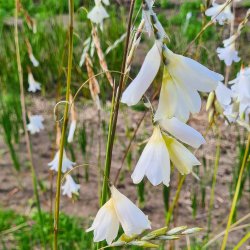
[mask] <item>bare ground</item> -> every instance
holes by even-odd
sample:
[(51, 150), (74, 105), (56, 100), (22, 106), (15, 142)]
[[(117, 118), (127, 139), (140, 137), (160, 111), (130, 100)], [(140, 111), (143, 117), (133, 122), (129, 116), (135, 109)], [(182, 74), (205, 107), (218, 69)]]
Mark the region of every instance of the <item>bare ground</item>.
[[(78, 121), (78, 129), (83, 123), (87, 129), (88, 137), (87, 155), (83, 157), (76, 142), (72, 144), (77, 156), (76, 164), (89, 163), (89, 182), (85, 181), (83, 167), (73, 171), (78, 176), (81, 187), (79, 199), (74, 202), (65, 197), (61, 198), (61, 211), (71, 215), (87, 218), (85, 228), (90, 224), (98, 209), (98, 168), (97, 163), (99, 130), (98, 125), (98, 118), (96, 110), (91, 103), (84, 106), (78, 105), (77, 110), (79, 114)], [(206, 208), (201, 208), (201, 191), (199, 182), (191, 174), (187, 178), (180, 196), (178, 207), (178, 217), (175, 221), (175, 225), (182, 225), (207, 227), (207, 214), (209, 203), (209, 195), (211, 188), (212, 171), (215, 152), (216, 138), (211, 130), (206, 137), (207, 143), (195, 153), (201, 161), (204, 156), (207, 161), (208, 173), (204, 173), (204, 168), (200, 166), (200, 178), (206, 182)], [(33, 194), (31, 177), (26, 159), (25, 144), (22, 140), (18, 150), (22, 163), (21, 173), (16, 174), (13, 170), (12, 163), (7, 149), (1, 138), (0, 145), (1, 149), (0, 158), (1, 173), (0, 178), (0, 205), (4, 208), (12, 209), (23, 214), (29, 214), (31, 209), (30, 204)], [(47, 165), (51, 160), (55, 151), (55, 137), (53, 117), (53, 102), (49, 102), (42, 98), (34, 97), (28, 109), (34, 114), (43, 114), (45, 118), (45, 130), (32, 137), (33, 157), (38, 178), (43, 182), (45, 189), (41, 194), (42, 206), (44, 210), (51, 211), (51, 193), (50, 189), (51, 183), (51, 174)], [(212, 216), (212, 236), (224, 230), (231, 203), (229, 195), (229, 187), (232, 177), (232, 171), (235, 166), (236, 158), (236, 137), (238, 133), (235, 127), (227, 126), (220, 122), (220, 128), (222, 136), (221, 158), (219, 166), (215, 196), (215, 204)], [(115, 142), (111, 173), (113, 182), (114, 177), (123, 157), (128, 140), (126, 136), (126, 127), (134, 129), (143, 113), (133, 111), (123, 107), (118, 120), (118, 135)], [(153, 187), (146, 180), (145, 191), (145, 201), (144, 212), (148, 214), (154, 228), (164, 227), (164, 206), (162, 196), (162, 186)], [(138, 144), (143, 142), (152, 133), (152, 126), (150, 122), (150, 114), (148, 113), (139, 130), (136, 142), (132, 144), (132, 170), (138, 158)], [(137, 199), (136, 188), (130, 177), (131, 173), (125, 163), (123, 172), (124, 180), (118, 184), (118, 189), (136, 203)], [(205, 131), (207, 127), (207, 115), (203, 110), (201, 113), (192, 117), (190, 124), (201, 132)], [(245, 196), (241, 200), (238, 209), (238, 219), (249, 213), (249, 193), (245, 191)], [(243, 229), (232, 233), (228, 240), (232, 245), (238, 242), (246, 233)], [(198, 203), (197, 214), (195, 218), (192, 216), (191, 197), (194, 193), (197, 197)], [(171, 198), (175, 194), (178, 176), (176, 169), (171, 179)], [(105, 142), (102, 135), (101, 167), (104, 167), (105, 151)], [(109, 115), (107, 109), (102, 111), (102, 118), (108, 123)], [(218, 245), (214, 244), (208, 249), (219, 249)], [(55, 187), (55, 176), (52, 183)], [(180, 243), (176, 242), (176, 250)], [(70, 158), (70, 152), (66, 153)], [(203, 237), (204, 233), (198, 236)]]

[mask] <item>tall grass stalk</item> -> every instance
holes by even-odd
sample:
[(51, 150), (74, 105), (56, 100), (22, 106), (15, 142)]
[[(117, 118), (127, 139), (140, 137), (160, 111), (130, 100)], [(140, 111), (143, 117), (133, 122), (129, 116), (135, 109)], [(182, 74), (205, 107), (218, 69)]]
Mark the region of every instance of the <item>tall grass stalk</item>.
[(221, 147), (221, 138), (219, 128), (216, 126), (217, 133), (216, 152), (214, 164), (213, 177), (212, 182), (212, 186), (210, 195), (210, 199), (208, 215), (208, 225), (207, 238), (210, 232), (211, 224), (211, 218), (212, 212), (214, 205), (214, 201), (215, 189), (216, 185), (217, 177), (218, 170), (220, 157)]
[(238, 243), (233, 249), (234, 250), (238, 250), (250, 237), (250, 232), (248, 232)]
[(74, 7), (74, 0), (69, 0), (69, 33), (68, 54), (68, 64), (67, 79), (66, 98), (64, 112), (64, 116), (63, 121), (61, 138), (60, 143), (59, 163), (58, 168), (57, 181), (56, 194), (55, 201), (54, 222), (54, 234), (53, 249), (56, 250), (58, 249), (58, 237), (59, 215), (60, 205), (61, 183), (62, 165), (64, 146), (65, 142), (67, 125), (68, 121), (68, 117), (69, 105), (70, 95), (71, 73), (72, 68), (73, 46), (73, 29)]
[(43, 248), (46, 249), (45, 234), (44, 236), (43, 225), (43, 218), (41, 210), (40, 200), (38, 190), (38, 184), (35, 170), (33, 162), (31, 146), (29, 134), (27, 130), (26, 114), (25, 99), (23, 81), (23, 74), (21, 62), (19, 43), (18, 32), (18, 20), (19, 0), (15, 0), (15, 12), (14, 33), (14, 39), (16, 51), (16, 56), (18, 72), (18, 75), (20, 87), (20, 98), (22, 114), (23, 127), (25, 135), (25, 138), (26, 148), (28, 156), (30, 169), (31, 171), (33, 187), (36, 201), (36, 206), (37, 206), (40, 224), (40, 228), (41, 238), (43, 242)]
[(243, 175), (248, 156), (249, 151), (250, 139), (250, 133), (248, 133), (248, 138), (247, 142), (244, 156), (240, 170), (239, 176), (238, 179), (234, 196), (228, 220), (225, 234), (223, 240), (221, 248), (221, 250), (225, 250), (229, 232), (232, 220), (234, 214), (238, 199), (238, 197), (240, 189), (241, 182)]
[(112, 118), (111, 122), (109, 124), (109, 131), (107, 144), (106, 151), (105, 167), (104, 172), (104, 177), (102, 189), (101, 205), (105, 205), (103, 204), (107, 201), (108, 193), (108, 184), (110, 173), (111, 164), (113, 147), (115, 137), (116, 127), (119, 109), (119, 107), (122, 91), (124, 85), (125, 79), (126, 62), (128, 53), (128, 49), (130, 40), (130, 35), (131, 31), (133, 11), (134, 11), (135, 0), (131, 0), (129, 13), (127, 30), (125, 48), (123, 56), (123, 58), (121, 70), (121, 74), (118, 86), (117, 87), (115, 93), (117, 93), (115, 100), (115, 103), (113, 103), (112, 108), (111, 118)]

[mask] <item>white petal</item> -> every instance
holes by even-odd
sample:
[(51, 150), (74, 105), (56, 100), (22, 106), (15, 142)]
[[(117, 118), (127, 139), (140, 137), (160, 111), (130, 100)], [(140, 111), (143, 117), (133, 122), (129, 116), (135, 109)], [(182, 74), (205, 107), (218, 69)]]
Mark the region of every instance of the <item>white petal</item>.
[(74, 133), (76, 128), (76, 120), (73, 120), (70, 125), (70, 127), (67, 142), (68, 140), (68, 144), (69, 143), (73, 142)]
[(222, 75), (212, 71), (207, 68), (194, 60), (180, 55), (175, 54), (168, 49), (167, 48), (166, 55), (168, 62), (167, 68), (172, 78), (174, 78), (175, 82), (182, 82), (186, 87), (190, 87), (199, 91), (209, 92), (213, 90), (217, 87), (218, 81), (222, 81), (224, 79)]
[(216, 89), (215, 94), (216, 92), (216, 96), (218, 100), (222, 106), (225, 105), (229, 105), (231, 101), (231, 98), (233, 95), (232, 91), (228, 88), (222, 83), (219, 83), (217, 88)]
[(111, 199), (103, 205), (98, 212), (91, 227), (90, 228), (86, 230), (88, 232), (94, 230), (94, 241), (96, 242), (103, 241), (105, 238), (109, 246), (116, 237), (118, 233), (119, 226), (119, 222), (114, 206), (113, 199)]
[(94, 8), (89, 12), (87, 16), (93, 23), (100, 24), (102, 23), (104, 19), (109, 17), (109, 16), (107, 12), (103, 6), (101, 5), (103, 4), (99, 4), (99, 5), (94, 6)]
[(165, 67), (164, 71), (163, 80), (160, 94), (158, 107), (156, 111), (154, 119), (156, 120), (154, 121), (161, 119), (162, 117), (166, 117), (170, 118), (174, 116), (176, 110), (177, 104), (178, 106), (177, 99), (177, 91), (174, 83), (168, 72)]
[(191, 172), (192, 168), (192, 166), (199, 165), (200, 165), (200, 163), (192, 153), (184, 146), (176, 140), (173, 138), (166, 136), (164, 136), (171, 160), (175, 166), (179, 171), (182, 174), (188, 174)]
[(137, 104), (140, 100), (153, 81), (157, 74), (161, 63), (161, 43), (155, 42), (154, 46), (152, 47), (146, 56), (141, 68), (137, 76), (136, 77), (130, 84), (124, 92), (122, 96), (121, 103), (125, 103), (129, 106), (131, 106)]
[(162, 128), (171, 134), (178, 139), (187, 144), (195, 148), (201, 147), (200, 146), (200, 145), (205, 143), (205, 140), (201, 134), (197, 131), (191, 127), (184, 123), (183, 123), (176, 118), (174, 117), (170, 119), (167, 119), (167, 118), (159, 120), (159, 123)]
[(139, 234), (143, 231), (147, 229), (151, 229), (150, 223), (146, 215), (136, 206), (125, 196), (118, 191), (113, 185), (111, 188), (111, 194), (114, 204), (115, 210), (124, 231), (126, 235), (131, 236), (135, 234)]

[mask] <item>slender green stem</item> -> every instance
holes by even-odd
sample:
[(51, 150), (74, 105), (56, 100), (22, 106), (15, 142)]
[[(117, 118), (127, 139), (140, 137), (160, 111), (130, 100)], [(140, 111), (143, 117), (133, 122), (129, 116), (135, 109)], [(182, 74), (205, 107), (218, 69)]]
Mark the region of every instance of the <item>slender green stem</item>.
[(250, 237), (250, 232), (248, 232), (238, 243), (233, 249), (234, 250), (238, 250)]
[(239, 192), (240, 190), (241, 181), (243, 176), (244, 171), (248, 156), (249, 151), (250, 139), (250, 133), (248, 133), (248, 140), (247, 142), (245, 151), (243, 161), (241, 166), (239, 175), (233, 200), (229, 216), (227, 225), (225, 234), (223, 240), (221, 248), (221, 250), (224, 250), (226, 247), (226, 245), (228, 237), (229, 231), (231, 224), (234, 212), (237, 204)]
[(130, 38), (131, 29), (133, 12), (135, 3), (135, 0), (131, 0), (130, 7), (128, 24), (127, 28), (127, 32), (125, 48), (123, 58), (121, 70), (121, 75), (117, 89), (116, 88), (117, 92), (116, 100), (112, 108), (111, 118), (112, 118), (111, 122), (109, 124), (109, 132), (106, 150), (106, 154), (105, 165), (104, 173), (105, 177), (103, 181), (102, 191), (101, 204), (102, 205), (107, 201), (108, 193), (108, 183), (110, 172), (112, 156), (113, 147), (116, 129), (117, 120), (118, 116), (120, 100), (125, 80), (126, 61), (127, 57)]
[(64, 143), (65, 145), (66, 132), (68, 121), (69, 101), (70, 95), (71, 73), (72, 68), (73, 46), (73, 29), (74, 7), (74, 0), (69, 0), (69, 36), (68, 57), (68, 66), (67, 79), (66, 98), (65, 105), (63, 122), (61, 138), (60, 143), (58, 171), (57, 177), (57, 181), (56, 194), (55, 201), (54, 222), (54, 236), (53, 249), (56, 250), (58, 249), (58, 235), (59, 219), (60, 201), (61, 185), (62, 163), (63, 159)]
[(166, 219), (166, 225), (167, 227), (170, 223), (171, 218), (175, 207), (179, 199), (180, 192), (186, 177), (186, 175), (182, 175), (184, 176), (180, 176), (176, 193), (172, 203), (167, 214)]
[(21, 62), (19, 43), (18, 32), (18, 18), (19, 0), (15, 0), (15, 25), (14, 36), (16, 51), (17, 63), (18, 71), (18, 75), (20, 87), (20, 98), (22, 114), (22, 118), (25, 136), (26, 148), (29, 160), (29, 164), (31, 172), (34, 192), (39, 217), (40, 225), (40, 230), (41, 236), (43, 243), (43, 248), (46, 249), (46, 243), (43, 228), (44, 223), (43, 222), (43, 218), (41, 210), (40, 200), (38, 191), (38, 187), (36, 174), (33, 162), (31, 146), (29, 135), (28, 130), (27, 132), (26, 113), (25, 100), (23, 82), (23, 74)]
[(216, 149), (216, 153), (214, 165), (213, 177), (212, 182), (212, 186), (210, 195), (210, 199), (208, 215), (208, 227), (207, 238), (210, 232), (211, 224), (211, 217), (214, 204), (214, 199), (215, 189), (217, 177), (218, 170), (220, 157), (220, 148), (221, 150), (220, 135), (219, 128), (216, 127), (217, 131), (217, 138)]

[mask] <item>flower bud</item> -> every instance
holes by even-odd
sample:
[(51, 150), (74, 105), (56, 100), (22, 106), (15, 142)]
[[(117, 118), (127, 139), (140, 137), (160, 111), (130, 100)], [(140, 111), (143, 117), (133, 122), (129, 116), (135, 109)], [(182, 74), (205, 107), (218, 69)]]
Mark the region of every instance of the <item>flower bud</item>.
[(210, 93), (208, 97), (206, 107), (206, 111), (210, 109), (211, 108), (215, 98), (215, 92), (213, 91), (211, 92)]

